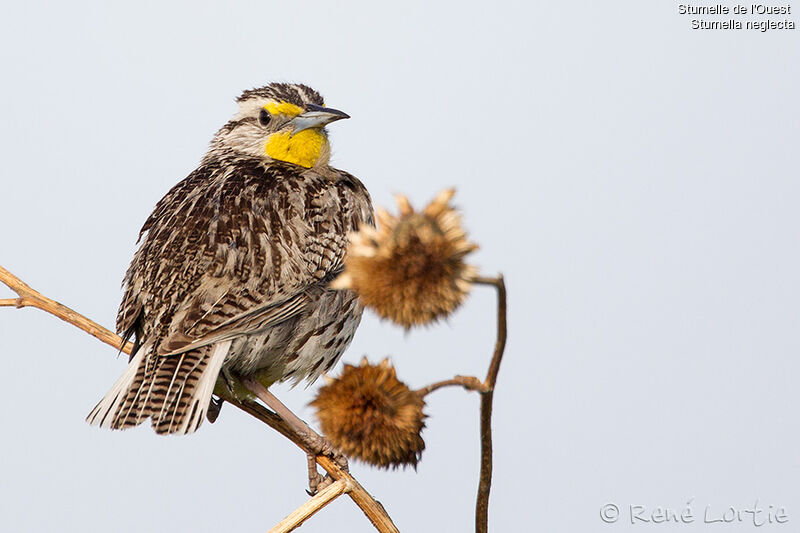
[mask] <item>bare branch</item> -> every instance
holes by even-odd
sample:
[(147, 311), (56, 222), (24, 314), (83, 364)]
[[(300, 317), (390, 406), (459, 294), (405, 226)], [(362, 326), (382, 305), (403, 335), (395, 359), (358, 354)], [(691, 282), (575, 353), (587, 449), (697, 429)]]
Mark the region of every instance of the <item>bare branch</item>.
[(313, 497), (290, 514), (270, 530), (269, 533), (287, 533), (293, 531), (314, 514), (342, 494), (349, 491), (348, 481), (345, 479), (340, 479), (319, 492)]
[[(123, 340), (114, 333), (65, 306), (37, 292), (0, 265), (0, 281), (20, 296), (12, 306), (19, 307), (35, 307), (51, 314), (79, 328), (93, 336), (119, 350)], [(129, 354), (133, 343), (127, 343), (121, 350)]]
[[(481, 471), (476, 506), (476, 533), (488, 532), (488, 503), (491, 486), (492, 468), (492, 451), (491, 418), (494, 389), (507, 338), (506, 295), (504, 280), (501, 276), (496, 278), (475, 278), (474, 283), (494, 286), (498, 292), (497, 337), (494, 353), (484, 382), (473, 376), (460, 376), (432, 384), (417, 391), (422, 396), (446, 386), (456, 386), (481, 393)], [(353, 500), (362, 510), (378, 531), (389, 533), (398, 531), (381, 504), (375, 500), (352, 476), (327, 456), (317, 456), (316, 461), (337, 482), (323, 490), (276, 526), (272, 531), (290, 531), (342, 493), (347, 492)], [(115, 348), (120, 350), (123, 340), (114, 333), (67, 307), (37, 292), (0, 265), (0, 280), (20, 297), (11, 299), (0, 299), (0, 307), (35, 307), (51, 314), (79, 328)], [(276, 414), (253, 402), (241, 402), (234, 398), (222, 398), (265, 423), (286, 437), (307, 452), (302, 439)], [(126, 343), (121, 350), (129, 355), (133, 343)]]
[[(0, 280), (21, 298), (0, 300), (4, 306), (17, 307), (32, 306), (51, 314), (83, 330), (116, 349), (120, 349), (127, 354), (131, 352), (133, 344), (129, 342), (123, 345), (123, 340), (114, 333), (71, 309), (37, 292), (0, 265)], [(333, 478), (345, 484), (346, 491), (380, 533), (400, 533), (383, 507), (347, 472), (327, 456), (316, 456), (317, 463)], [(265, 423), (305, 450), (302, 439), (276, 414), (254, 402), (241, 402), (231, 397), (222, 397), (227, 401)], [(315, 499), (315, 512), (334, 499), (337, 495), (330, 498)], [(310, 514), (303, 518), (303, 513), (295, 515), (301, 519), (295, 527), (299, 526)], [(286, 518), (278, 526), (285, 527), (291, 525)], [(291, 531), (291, 529), (280, 529), (279, 531)], [(321, 492), (332, 488), (333, 484)]]
[(501, 275), (495, 278), (487, 277), (476, 277), (472, 281), (477, 284), (494, 286), (498, 291), (497, 338), (493, 355), (484, 382), (473, 376), (455, 376), (454, 378), (437, 382), (417, 390), (416, 393), (423, 397), (430, 393), (443, 387), (454, 386), (462, 387), (467, 390), (481, 393), (480, 424), (481, 452), (481, 465), (479, 483), (476, 505), (476, 533), (488, 533), (488, 506), (492, 475), (492, 444), (491, 421), (494, 389), (507, 338), (506, 295), (506, 291), (503, 277)]
[(451, 379), (440, 381), (429, 385), (415, 391), (418, 394), (423, 397), (434, 391), (444, 387), (453, 386), (462, 387), (468, 391), (486, 392), (489, 390), (481, 380), (474, 376), (464, 376), (458, 375)]
[[(350, 483), (349, 496), (364, 513), (377, 530), (383, 533), (400, 533), (381, 504), (376, 500), (347, 472), (333, 460), (327, 456), (320, 455), (316, 457), (318, 463), (334, 480), (345, 479)], [(239, 402), (234, 399), (231, 403), (251, 415), (274, 428), (306, 452), (302, 438), (293, 432), (276, 414), (256, 402)]]
[(506, 291), (503, 277), (501, 275), (496, 278), (479, 278), (474, 282), (482, 284), (492, 285), (497, 289), (498, 299), (497, 324), (497, 337), (494, 353), (484, 383), (489, 390), (481, 395), (480, 427), (481, 441), (481, 464), (476, 506), (476, 533), (488, 533), (488, 509), (493, 467), (492, 458), (492, 437), (491, 420), (494, 389), (507, 338)]
[(475, 283), (479, 284), (492, 285), (497, 289), (498, 295), (497, 328), (497, 337), (494, 354), (484, 383), (490, 388), (494, 388), (499, 370), (500, 365), (504, 351), (507, 338), (506, 291), (504, 280), (502, 274), (496, 278), (488, 278), (480, 277), (475, 279)]

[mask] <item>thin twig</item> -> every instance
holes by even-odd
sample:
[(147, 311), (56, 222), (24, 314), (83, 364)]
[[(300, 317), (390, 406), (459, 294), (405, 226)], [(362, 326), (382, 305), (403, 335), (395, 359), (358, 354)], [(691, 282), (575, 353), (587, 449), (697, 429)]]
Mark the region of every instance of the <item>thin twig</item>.
[[(349, 482), (351, 487), (348, 494), (364, 513), (377, 530), (383, 533), (400, 533), (381, 504), (366, 491), (354, 477), (344, 470), (333, 460), (327, 456), (320, 455), (316, 457), (318, 463), (334, 480), (345, 479)], [(239, 402), (233, 399), (232, 404), (279, 431), (300, 448), (307, 452), (301, 438), (293, 432), (288, 427), (276, 414), (256, 402)]]
[(419, 395), (424, 397), (434, 391), (444, 387), (453, 386), (462, 387), (469, 391), (486, 392), (489, 390), (481, 380), (474, 376), (463, 376), (459, 375), (451, 379), (440, 381), (426, 386), (415, 391)]
[(496, 278), (486, 277), (477, 277), (472, 281), (477, 284), (488, 285), (495, 287), (498, 294), (497, 329), (497, 338), (493, 355), (484, 382), (473, 376), (459, 376), (431, 384), (414, 392), (423, 397), (430, 393), (443, 387), (454, 386), (462, 387), (469, 391), (475, 391), (481, 393), (480, 420), (481, 454), (481, 464), (476, 506), (476, 533), (488, 533), (488, 505), (491, 486), (492, 472), (492, 444), (491, 421), (494, 389), (507, 338), (506, 291), (503, 277), (501, 275)]
[[(119, 350), (123, 340), (114, 333), (58, 302), (46, 297), (30, 287), (0, 265), (0, 281), (6, 285), (18, 295), (17, 303), (11, 305), (18, 307), (24, 307), (28, 306), (37, 308), (47, 312), (79, 328), (93, 336)], [(132, 348), (132, 343), (127, 343), (121, 350), (128, 354)]]
[(493, 285), (497, 290), (498, 301), (497, 322), (497, 337), (494, 353), (484, 383), (489, 390), (481, 394), (480, 426), (481, 444), (481, 464), (476, 506), (476, 533), (488, 533), (488, 510), (492, 476), (492, 434), (491, 421), (494, 390), (500, 365), (504, 351), (507, 337), (506, 296), (506, 290), (503, 277), (501, 275), (496, 278), (479, 278), (474, 282), (482, 284)]
[[(16, 299), (5, 299), (0, 302), (15, 302), (4, 306), (21, 307), (18, 302), (23, 302), (27, 306), (35, 307), (59, 318), (83, 330), (116, 349), (120, 349), (127, 354), (131, 352), (133, 344), (129, 342), (122, 346), (124, 340), (109, 330), (69, 308), (37, 292), (0, 265), (0, 280), (20, 297)], [(378, 531), (382, 533), (400, 533), (383, 507), (347, 472), (327, 456), (317, 456), (317, 462), (334, 480), (346, 482), (349, 496), (364, 513)], [(254, 402), (237, 400), (231, 397), (222, 397), (227, 401), (265, 423), (283, 435), (303, 449), (302, 439), (292, 431), (284, 421), (274, 413)], [(321, 504), (320, 508), (330, 502), (332, 499)]]
[(294, 530), (319, 510), (342, 494), (349, 491), (348, 483), (346, 479), (340, 479), (322, 490), (291, 513), (268, 532), (271, 533), (288, 533)]
[(486, 378), (485, 383), (490, 389), (494, 388), (499, 370), (500, 364), (503, 356), (507, 338), (507, 334), (506, 289), (503, 276), (501, 274), (496, 278), (492, 278), (478, 277), (473, 281), (478, 284), (491, 285), (497, 289), (498, 297), (497, 328), (497, 338), (494, 352)]

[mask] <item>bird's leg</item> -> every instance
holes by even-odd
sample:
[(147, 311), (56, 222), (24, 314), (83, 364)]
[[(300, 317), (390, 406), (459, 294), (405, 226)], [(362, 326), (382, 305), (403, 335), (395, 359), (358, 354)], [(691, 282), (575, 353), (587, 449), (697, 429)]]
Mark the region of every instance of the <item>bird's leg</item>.
[(326, 455), (334, 459), (346, 472), (348, 468), (346, 457), (326, 439), (318, 434), (271, 393), (259, 382), (250, 378), (242, 378), (241, 382), (247, 389), (260, 399), (289, 425), (301, 439), (309, 453), (315, 455)]
[(331, 485), (335, 480), (327, 473), (323, 476), (317, 469), (316, 457), (315, 453), (307, 453), (309, 480), (309, 490), (306, 491), (309, 496), (313, 496), (320, 490), (322, 490)]
[(311, 496), (315, 495), (318, 491), (322, 478), (317, 469), (316, 456), (311, 453), (307, 453), (307, 463), (309, 479), (308, 480), (309, 488), (306, 492)]
[(258, 381), (248, 378), (239, 378), (242, 385), (260, 399), (279, 416), (299, 436), (307, 451), (308, 466), (309, 494), (313, 495), (333, 482), (329, 475), (323, 476), (317, 471), (316, 455), (327, 455), (337, 462), (347, 472), (348, 466), (346, 457), (340, 452), (326, 439), (318, 434), (271, 393)]
[[(312, 447), (308, 442), (306, 433), (298, 431), (294, 425), (289, 423), (286, 418), (292, 419), (291, 411), (275, 398), (275, 402), (282, 407), (276, 409), (272, 399), (275, 397), (270, 394), (270, 400), (264, 402), (275, 411), (269, 414), (277, 417), (283, 429), (271, 424), (269, 425), (302, 446), (307, 450), (308, 466), (308, 484), (309, 488), (306, 492), (311, 496), (315, 495), (319, 490), (328, 486), (334, 481), (327, 475), (323, 477), (318, 471), (316, 460), (318, 447)], [(261, 389), (267, 390), (262, 384), (255, 380), (248, 380), (256, 384), (249, 383), (243, 378), (223, 368), (215, 388), (215, 394), (220, 397), (220, 402), (227, 400), (234, 403), (254, 403), (253, 395), (260, 397), (256, 392), (262, 393)], [(303, 423), (304, 431), (310, 428)], [(285, 412), (283, 417), (277, 411)], [(286, 415), (288, 412), (291, 416)]]
[(318, 491), (324, 489), (335, 481), (327, 474), (324, 476), (320, 474), (317, 468), (316, 457), (315, 453), (308, 452), (307, 454), (309, 481), (309, 489), (306, 491), (309, 496), (314, 496)]

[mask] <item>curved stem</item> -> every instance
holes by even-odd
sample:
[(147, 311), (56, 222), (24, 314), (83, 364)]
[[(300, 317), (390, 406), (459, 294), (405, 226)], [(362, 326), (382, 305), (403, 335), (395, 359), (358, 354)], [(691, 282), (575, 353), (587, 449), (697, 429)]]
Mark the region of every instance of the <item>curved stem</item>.
[(454, 386), (462, 387), (468, 391), (486, 392), (489, 390), (481, 380), (474, 376), (462, 376), (458, 375), (451, 379), (440, 381), (429, 385), (415, 391), (419, 395), (423, 397), (430, 393), (443, 387)]
[[(315, 458), (317, 462), (334, 480), (346, 479), (350, 485), (349, 496), (364, 513), (376, 529), (383, 533), (400, 533), (380, 502), (374, 499), (358, 482), (354, 477), (343, 469), (333, 460), (326, 456), (320, 455)], [(232, 398), (230, 402), (237, 407), (277, 430), (302, 449), (307, 452), (304, 446), (302, 438), (291, 430), (285, 422), (277, 415), (256, 402), (241, 402)]]
[(129, 342), (122, 347), (122, 339), (111, 331), (56, 301), (46, 297), (23, 282), (0, 265), (0, 281), (6, 285), (17, 294), (20, 298), (3, 300), (3, 306), (11, 306), (19, 308), (31, 306), (47, 312), (79, 328), (105, 343), (110, 345), (117, 349), (129, 354), (134, 344)]
[(290, 514), (279, 523), (267, 532), (270, 533), (288, 533), (294, 530), (314, 514), (343, 493), (349, 492), (350, 489), (348, 483), (345, 479), (340, 479), (335, 482), (318, 493)]
[[(59, 318), (87, 332), (107, 344), (130, 355), (133, 345), (129, 342), (123, 345), (123, 340), (114, 333), (71, 309), (37, 292), (0, 265), (0, 281), (18, 294), (19, 298), (0, 300), (0, 306), (21, 307), (29, 306), (38, 308)], [(400, 533), (383, 507), (347, 472), (327, 456), (316, 456), (317, 463), (331, 475), (335, 480), (344, 482), (349, 496), (364, 513), (380, 533)], [(265, 423), (305, 450), (300, 437), (294, 433), (280, 417), (255, 402), (241, 402), (235, 398), (224, 397), (225, 400)], [(320, 498), (314, 512), (334, 499)], [(301, 522), (309, 517), (301, 513), (291, 515)], [(286, 519), (279, 524), (283, 529), (291, 524)]]
[(494, 353), (484, 383), (492, 390), (496, 382), (507, 339), (507, 314), (506, 310), (507, 304), (506, 300), (507, 298), (506, 289), (503, 276), (501, 275), (496, 278), (486, 278), (482, 277), (476, 278), (474, 282), (478, 284), (491, 285), (496, 288), (498, 295), (497, 328), (497, 338)]
[(497, 336), (493, 355), (484, 381), (480, 381), (476, 376), (459, 376), (431, 384), (414, 392), (423, 397), (432, 392), (441, 388), (452, 386), (462, 387), (469, 391), (475, 391), (481, 393), (480, 416), (481, 459), (479, 483), (477, 495), (475, 525), (477, 533), (488, 533), (488, 508), (493, 466), (492, 435), (491, 422), (494, 390), (507, 339), (507, 312), (506, 291), (503, 275), (494, 278), (488, 277), (476, 277), (472, 281), (477, 284), (494, 286), (497, 291)]
[(495, 350), (484, 383), (488, 390), (482, 393), (481, 399), (480, 422), (481, 446), (481, 462), (479, 482), (476, 505), (476, 533), (488, 533), (488, 509), (493, 467), (492, 456), (492, 436), (491, 421), (494, 390), (500, 365), (504, 351), (507, 337), (506, 296), (506, 290), (503, 277), (501, 275), (496, 278), (479, 278), (475, 280), (476, 283), (492, 285), (497, 289), (498, 299), (497, 324), (497, 339), (495, 345)]

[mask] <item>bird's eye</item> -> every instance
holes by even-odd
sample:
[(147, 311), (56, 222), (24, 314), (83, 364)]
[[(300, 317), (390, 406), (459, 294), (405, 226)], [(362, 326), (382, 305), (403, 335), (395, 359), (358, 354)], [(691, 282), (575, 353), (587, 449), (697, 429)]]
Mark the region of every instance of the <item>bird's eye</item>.
[(259, 116), (259, 123), (263, 126), (267, 126), (271, 120), (271, 116), (269, 112), (264, 109), (261, 109)]

